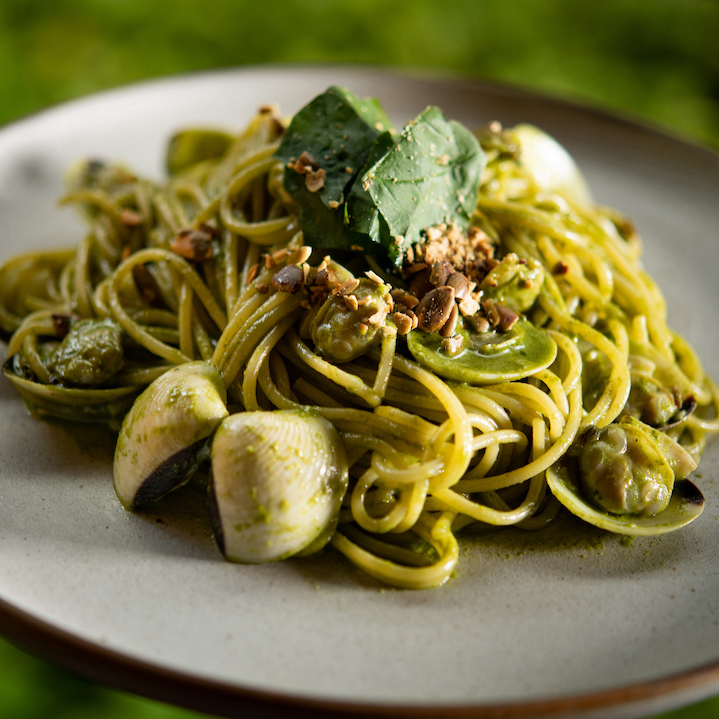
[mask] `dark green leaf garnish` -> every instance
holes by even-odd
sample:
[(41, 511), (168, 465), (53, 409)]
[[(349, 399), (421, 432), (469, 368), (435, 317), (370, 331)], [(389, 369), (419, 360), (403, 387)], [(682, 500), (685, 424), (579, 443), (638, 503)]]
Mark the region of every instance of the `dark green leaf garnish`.
[[(430, 107), (405, 126), (396, 144), (361, 177), (362, 187), (385, 222), (390, 236), (379, 238), (396, 264), (401, 264), (406, 248), (418, 242), (422, 231), (429, 227), (442, 223), (454, 223), (466, 229), (476, 204), (476, 197), (486, 157), (474, 135), (457, 122), (447, 120), (438, 108)], [(374, 228), (374, 218), (357, 212), (356, 228), (366, 230), (368, 224)], [(354, 214), (350, 203), (349, 214)]]

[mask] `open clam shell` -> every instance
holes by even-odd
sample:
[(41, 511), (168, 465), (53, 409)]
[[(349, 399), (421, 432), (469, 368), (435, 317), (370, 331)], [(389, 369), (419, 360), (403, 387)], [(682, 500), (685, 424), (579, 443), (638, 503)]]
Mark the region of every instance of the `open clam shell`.
[(607, 512), (585, 499), (582, 493), (576, 463), (568, 461), (556, 464), (547, 470), (547, 482), (554, 496), (574, 515), (595, 526), (619, 534), (634, 536), (648, 536), (669, 533), (687, 525), (700, 516), (704, 509), (705, 501), (699, 489), (688, 479), (675, 481), (669, 505), (662, 511), (654, 515), (618, 515)]
[(137, 509), (161, 497), (170, 491), (186, 483), (202, 461), (207, 440), (228, 412), (226, 405), (226, 391), (220, 372), (208, 362), (196, 361), (175, 367), (159, 377), (140, 395), (123, 421), (116, 448), (113, 468), (115, 489), (119, 499), (127, 509)]
[(22, 397), (31, 413), (40, 418), (51, 417), (68, 420), (101, 423), (118, 422), (126, 413), (139, 393), (139, 389), (135, 386), (98, 389), (78, 389), (38, 383), (19, 376), (12, 371), (12, 357), (3, 365), (3, 374), (10, 380)]

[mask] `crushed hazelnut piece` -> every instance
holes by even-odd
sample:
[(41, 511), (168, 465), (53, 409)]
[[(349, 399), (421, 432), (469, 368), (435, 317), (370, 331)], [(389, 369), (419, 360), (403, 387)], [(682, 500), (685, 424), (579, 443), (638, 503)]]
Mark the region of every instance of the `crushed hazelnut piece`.
[(461, 313), (465, 316), (471, 316), (475, 314), (479, 311), (480, 306), (478, 302), (474, 299), (469, 296), (461, 300), (459, 304), (459, 309)]
[(449, 337), (442, 340), (441, 345), (442, 349), (444, 349), (447, 354), (453, 356), (459, 353), (462, 349), (464, 345), (464, 340), (462, 335), (454, 335), (453, 337)]
[(308, 190), (313, 193), (319, 191), (325, 184), (326, 178), (326, 174), (325, 170), (320, 168), (321, 169), (307, 173), (305, 179), (305, 183)]
[(374, 271), (370, 270), (365, 272), (366, 277), (376, 284), (379, 285), (383, 285), (384, 283), (382, 279), (374, 272)]
[(142, 225), (142, 216), (137, 212), (131, 209), (127, 208), (121, 211), (121, 220), (124, 225), (128, 227), (136, 227)]
[(301, 264), (307, 261), (312, 253), (312, 249), (307, 246), (300, 247), (289, 255), (287, 260), (289, 264)]
[(408, 316), (400, 312), (395, 312), (392, 317), (397, 328), (398, 333), (400, 336), (404, 336), (410, 332), (412, 328), (412, 319)]
[(177, 254), (192, 262), (200, 262), (209, 258), (212, 254), (212, 234), (203, 227), (196, 229), (184, 229), (179, 231), (176, 239), (171, 246), (170, 249)]
[(565, 261), (561, 260), (557, 262), (552, 271), (553, 275), (559, 276), (566, 275), (570, 269), (568, 264)]
[(351, 311), (356, 311), (358, 308), (358, 301), (356, 296), (352, 294), (348, 294), (343, 297), (346, 305)]
[(340, 285), (335, 288), (331, 291), (332, 296), (343, 296), (348, 294), (354, 291), (358, 287), (360, 283), (357, 278), (352, 278), (347, 280)]
[(246, 280), (248, 284), (252, 283), (257, 276), (259, 272), (259, 264), (256, 264), (248, 269)]

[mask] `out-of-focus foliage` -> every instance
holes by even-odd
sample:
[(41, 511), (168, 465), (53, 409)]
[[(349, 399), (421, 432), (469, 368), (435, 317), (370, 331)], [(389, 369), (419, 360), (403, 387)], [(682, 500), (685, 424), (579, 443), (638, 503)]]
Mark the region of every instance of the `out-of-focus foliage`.
[[(270, 63), (358, 63), (442, 70), (503, 81), (636, 115), (692, 139), (719, 147), (719, 3), (715, 0), (603, 0), (589, 3), (565, 0), (274, 0), (0, 0), (0, 124), (48, 105), (105, 88), (157, 76), (216, 67)], [(23, 653), (0, 640), (0, 717), (23, 719), (190, 719), (199, 715), (97, 687)], [(666, 715), (662, 719), (713, 719), (719, 715), (718, 699)]]
[(611, 0), (581, 4), (573, 0), (393, 0), (277, 0), (272, 3), (247, 0), (1, 0), (0, 13), (0, 123), (48, 104), (100, 89), (158, 75), (220, 66), (294, 62), (343, 62), (435, 68), (506, 81), (636, 114), (700, 141), (719, 145), (719, 52), (715, 51), (719, 22), (719, 4), (713, 0)]
[(0, 718), (5, 719), (204, 719), (202, 715), (168, 706), (120, 692), (108, 690), (83, 680), (50, 664), (22, 652), (4, 640), (0, 640)]

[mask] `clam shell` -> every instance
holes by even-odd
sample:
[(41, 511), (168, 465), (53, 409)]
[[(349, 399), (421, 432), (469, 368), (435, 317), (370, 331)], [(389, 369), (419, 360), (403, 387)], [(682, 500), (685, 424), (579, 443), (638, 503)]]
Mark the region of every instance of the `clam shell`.
[(685, 526), (696, 519), (704, 511), (705, 501), (699, 489), (690, 480), (681, 480), (675, 482), (670, 501), (667, 508), (653, 516), (631, 515), (616, 515), (605, 511), (584, 499), (579, 484), (576, 468), (564, 463), (560, 463), (548, 469), (546, 475), (548, 484), (555, 497), (572, 513), (590, 524), (618, 534), (634, 536), (648, 536), (668, 533)]
[(115, 489), (119, 499), (127, 509), (136, 509), (158, 498), (187, 481), (199, 463), (198, 454), (207, 439), (227, 414), (225, 386), (217, 369), (208, 362), (198, 361), (175, 367), (159, 377), (139, 396), (123, 421), (115, 451), (113, 472)]
[(283, 559), (309, 548), (316, 550), (327, 541), (334, 528), (348, 481), (348, 472), (343, 443), (334, 427), (322, 417), (301, 411), (275, 411), (271, 412), (250, 412), (235, 414), (223, 420), (213, 440), (211, 456), (212, 465), (211, 508), (219, 546), (228, 560), (249, 563), (260, 563)]

